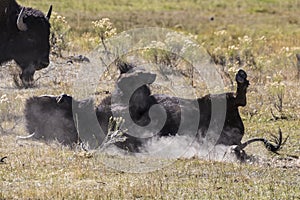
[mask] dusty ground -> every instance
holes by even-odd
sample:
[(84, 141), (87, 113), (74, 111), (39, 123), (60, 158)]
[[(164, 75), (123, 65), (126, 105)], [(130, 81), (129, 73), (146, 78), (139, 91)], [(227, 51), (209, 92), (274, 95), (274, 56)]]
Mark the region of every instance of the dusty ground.
[[(176, 1), (154, 1), (151, 5), (146, 1), (81, 1), (73, 0), (59, 1), (53, 0), (55, 11), (66, 18), (71, 28), (69, 30), (68, 47), (63, 53), (64, 58), (51, 57), (51, 65), (35, 74), (36, 87), (29, 89), (19, 89), (15, 86), (12, 75), (17, 69), (13, 64), (1, 65), (0, 73), (0, 157), (8, 156), (0, 166), (0, 199), (296, 199), (300, 199), (299, 175), (300, 163), (300, 122), (299, 83), (297, 63), (295, 54), (299, 52), (300, 39), (298, 13), (299, 2), (291, 0), (285, 1)], [(251, 84), (249, 88), (247, 106), (239, 110), (245, 125), (245, 134), (243, 141), (253, 137), (264, 137), (269, 138), (281, 128), (284, 138), (290, 136), (278, 155), (270, 153), (260, 144), (255, 144), (245, 149), (252, 158), (248, 163), (214, 161), (191, 156), (174, 159), (156, 158), (144, 159), (121, 154), (114, 155), (87, 153), (79, 149), (72, 150), (55, 143), (48, 144), (32, 140), (16, 142), (16, 136), (29, 134), (25, 131), (23, 113), (24, 103), (28, 97), (36, 95), (68, 93), (79, 98), (94, 95), (97, 103), (113, 89), (118, 74), (114, 68), (110, 68), (110, 73), (106, 73), (91, 85), (83, 84), (78, 88), (77, 81), (89, 82), (88, 78), (82, 80), (81, 73), (93, 72), (91, 63), (67, 63), (68, 56), (83, 54), (91, 58), (89, 52), (95, 47), (97, 36), (91, 22), (102, 17), (109, 17), (119, 32), (138, 27), (158, 26), (191, 33), (196, 36), (199, 43), (216, 56), (223, 56), (230, 61), (225, 68), (231, 79), (238, 68), (246, 69)], [(147, 168), (149, 162), (161, 170), (145, 173), (123, 173), (119, 168), (139, 166)], [(192, 82), (189, 76), (186, 83), (192, 83), (199, 96), (206, 94), (205, 84), (196, 76)], [(47, 10), (50, 2), (35, 0), (20, 0), (21, 3)], [(172, 94), (166, 80), (162, 85), (153, 87), (154, 91)], [(227, 79), (225, 91), (235, 91)], [(242, 66), (234, 63), (237, 56), (241, 58)], [(282, 110), (275, 109), (280, 103), (279, 98), (282, 97)], [(177, 68), (185, 72), (186, 68)]]

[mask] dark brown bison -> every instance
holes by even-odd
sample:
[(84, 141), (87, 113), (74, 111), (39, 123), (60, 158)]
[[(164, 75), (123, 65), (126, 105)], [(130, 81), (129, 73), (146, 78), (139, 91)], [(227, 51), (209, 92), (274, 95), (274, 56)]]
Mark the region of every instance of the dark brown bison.
[[(242, 69), (236, 74), (237, 90), (236, 94), (230, 93), (215, 95), (207, 95), (201, 98), (195, 99), (182, 99), (165, 95), (157, 94), (151, 94), (148, 84), (154, 83), (156, 75), (136, 68), (122, 66), (121, 68), (121, 75), (117, 82), (117, 86), (115, 92), (110, 96), (104, 99), (95, 111), (92, 100), (78, 101), (74, 100), (71, 96), (66, 95), (56, 96), (47, 96), (33, 97), (27, 100), (26, 105), (25, 114), (28, 132), (36, 138), (42, 138), (46, 140), (51, 140), (55, 139), (64, 144), (71, 145), (79, 141), (84, 141), (90, 143), (94, 147), (100, 146), (109, 130), (109, 119), (112, 117), (121, 117), (125, 119), (124, 127), (129, 131), (123, 135), (127, 138), (125, 141), (117, 142), (116, 145), (131, 152), (138, 152), (143, 149), (143, 144), (155, 137), (167, 137), (171, 135), (189, 134), (194, 137), (199, 141), (209, 138), (215, 144), (234, 145), (237, 152), (241, 151), (249, 144), (256, 141), (262, 141), (268, 149), (274, 152), (278, 151), (283, 143), (281, 132), (274, 145), (267, 140), (262, 138), (256, 138), (243, 143), (241, 141), (244, 134), (244, 126), (239, 113), (238, 107), (246, 105), (246, 94), (249, 83), (247, 79), (247, 75)], [(219, 109), (225, 109), (224, 119), (220, 120), (212, 114), (212, 103)], [(144, 135), (143, 132), (155, 132), (154, 136)], [(163, 126), (160, 126), (161, 119), (160, 115), (164, 115), (164, 121)], [(218, 137), (211, 137), (210, 133), (219, 130), (219, 132), (214, 133)], [(160, 105), (159, 109), (151, 110), (154, 105)], [(222, 104), (219, 103), (225, 100), (225, 108), (221, 108)], [(127, 113), (132, 121), (125, 123), (128, 118)], [(180, 123), (186, 123), (183, 130)], [(136, 90), (132, 85), (140, 85)], [(196, 118), (196, 125), (194, 124), (195, 120), (190, 118)], [(136, 126), (142, 128), (135, 130)], [(154, 128), (161, 127), (158, 131)], [(153, 126), (148, 127), (151, 122)], [(137, 131), (141, 135), (136, 135)], [(198, 113), (199, 117), (194, 116)]]
[[(200, 143), (205, 138), (214, 144), (221, 144), (229, 146), (233, 145), (237, 145), (236, 150), (238, 151), (243, 149), (252, 142), (262, 141), (268, 149), (274, 152), (278, 151), (283, 143), (281, 130), (279, 136), (275, 141), (275, 146), (267, 140), (263, 138), (255, 138), (243, 143), (241, 142), (244, 134), (244, 125), (239, 114), (238, 107), (247, 105), (247, 100), (246, 95), (249, 84), (246, 72), (240, 69), (236, 75), (237, 89), (236, 94), (232, 93), (228, 93), (215, 95), (209, 95), (196, 99), (185, 99), (159, 94), (152, 94), (148, 85), (154, 82), (156, 77), (155, 75), (135, 68), (125, 63), (119, 63), (119, 67), (121, 71), (121, 75), (117, 83), (116, 91), (110, 96), (104, 99), (96, 109), (97, 118), (105, 134), (108, 130), (108, 122), (110, 117), (115, 116), (125, 118), (125, 127), (131, 132), (130, 140), (136, 142), (137, 146), (130, 142), (130, 150), (136, 151), (140, 148), (140, 144), (147, 142), (151, 137), (144, 136), (141, 132), (150, 132), (159, 137), (187, 134), (197, 138)], [(154, 113), (150, 117), (151, 109), (155, 105), (160, 105), (162, 109), (156, 109)], [(212, 108), (217, 110), (217, 116), (213, 114)], [(127, 112), (129, 112), (130, 120), (126, 124), (126, 119), (128, 119)], [(133, 130), (136, 128), (135, 124), (144, 128)], [(223, 120), (221, 110), (225, 110)], [(142, 85), (135, 89), (134, 85)], [(163, 120), (163, 126), (161, 126), (161, 120)], [(154, 124), (149, 127), (150, 122)], [(162, 127), (158, 131), (157, 127)], [(114, 101), (112, 98), (119, 99)], [(159, 117), (165, 114), (165, 117)]]
[(49, 58), (50, 46), (49, 42), (50, 28), (49, 20), (51, 15), (52, 7), (51, 5), (46, 17), (41, 11), (35, 9), (21, 6), (14, 0), (1, 0), (0, 3), (0, 64), (1, 64), (7, 61), (14, 60), (20, 67), (22, 71), (20, 77), (24, 86), (27, 87), (33, 85), (33, 78), (35, 71), (47, 67), (49, 64)]

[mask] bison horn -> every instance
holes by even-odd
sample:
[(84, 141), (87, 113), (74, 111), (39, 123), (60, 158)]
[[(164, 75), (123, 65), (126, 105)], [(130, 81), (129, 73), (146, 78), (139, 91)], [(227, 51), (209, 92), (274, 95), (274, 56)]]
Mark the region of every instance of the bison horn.
[(27, 29), (27, 25), (24, 23), (23, 18), (25, 13), (24, 12), (24, 6), (21, 10), (17, 19), (17, 26), (20, 31), (26, 31)]
[(51, 5), (46, 16), (47, 20), (50, 20), (51, 15), (52, 11), (52, 5)]

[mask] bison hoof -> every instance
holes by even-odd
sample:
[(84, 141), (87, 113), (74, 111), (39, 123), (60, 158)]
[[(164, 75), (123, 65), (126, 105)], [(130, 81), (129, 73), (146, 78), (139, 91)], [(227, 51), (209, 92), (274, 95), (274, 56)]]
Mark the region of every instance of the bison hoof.
[(243, 70), (239, 70), (237, 74), (236, 75), (236, 81), (239, 83), (244, 83), (246, 81), (247, 75), (245, 71)]
[(30, 82), (24, 81), (22, 81), (22, 86), (20, 86), (26, 89), (31, 88), (33, 88), (35, 86), (33, 81), (28, 81)]

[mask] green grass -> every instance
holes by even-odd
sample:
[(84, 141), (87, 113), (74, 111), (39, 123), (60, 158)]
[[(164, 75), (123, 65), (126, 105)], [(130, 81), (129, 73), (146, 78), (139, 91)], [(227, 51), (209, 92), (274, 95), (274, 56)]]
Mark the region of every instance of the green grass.
[[(53, 11), (65, 16), (69, 22), (76, 31), (83, 32), (91, 29), (90, 22), (103, 17), (110, 17), (115, 23), (119, 31), (123, 31), (138, 26), (152, 26), (157, 25), (167, 27), (171, 27), (180, 24), (189, 32), (207, 33), (216, 28), (225, 28), (229, 25), (238, 25), (239, 29), (248, 29), (254, 26), (269, 25), (275, 25), (279, 28), (283, 26), (293, 26), (296, 30), (297, 24), (290, 24), (288, 20), (294, 21), (298, 21), (297, 9), (298, 1), (290, 0), (284, 2), (276, 1), (213, 1), (209, 0), (193, 1), (188, 0), (168, 1), (160, 1), (156, 0), (151, 2), (147, 0), (137, 1), (138, 0), (105, 1), (101, 0), (97, 1), (93, 0), (82, 1), (76, 0), (68, 0), (66, 1), (50, 1), (53, 6)], [(32, 6), (40, 8), (46, 12), (49, 6), (50, 2), (41, 2), (37, 0), (27, 0), (19, 2)], [(215, 17), (214, 23), (209, 21), (210, 17)], [(276, 13), (263, 12), (263, 10), (273, 11)], [(268, 27), (262, 29), (256, 31), (265, 31)], [(290, 30), (282, 29), (287, 32)]]
[[(250, 83), (247, 106), (240, 109), (245, 126), (244, 141), (252, 137), (263, 137), (270, 138), (270, 133), (275, 134), (280, 126), (285, 137), (290, 136), (286, 144), (281, 151), (282, 155), (275, 155), (267, 152), (260, 143), (246, 148), (247, 153), (259, 158), (257, 163), (247, 164), (206, 161), (195, 158), (173, 160), (171, 165), (157, 171), (146, 173), (125, 173), (108, 167), (103, 163), (114, 158), (103, 155), (88, 155), (79, 151), (74, 151), (56, 144), (47, 144), (36, 142), (15, 142), (16, 135), (26, 135), (22, 114), (26, 98), (34, 95), (67, 93), (73, 94), (72, 81), (82, 67), (78, 64), (70, 65), (65, 64), (65, 59), (51, 56), (51, 71), (44, 70), (37, 72), (36, 77), (41, 76), (38, 88), (17, 91), (12, 85), (12, 79), (9, 75), (10, 69), (2, 75), (0, 94), (1, 101), (0, 126), (0, 157), (7, 156), (5, 164), (0, 164), (0, 199), (167, 199), (300, 199), (299, 177), (299, 159), (293, 159), (287, 155), (300, 156), (300, 128), (299, 81), (296, 77), (297, 69), (295, 54), (300, 53), (299, 0), (249, 0), (245, 1), (223, 0), (183, 0), (171, 1), (121, 0), (117, 1), (91, 0), (82, 1), (76, 0), (53, 1), (27, 0), (18, 0), (21, 4), (38, 8), (46, 12), (50, 3), (53, 4), (53, 11), (65, 17), (70, 27), (66, 36), (67, 48), (63, 53), (64, 57), (80, 53), (86, 55), (97, 46), (97, 36), (91, 21), (109, 17), (119, 32), (139, 27), (164, 27), (195, 35), (199, 43), (215, 56), (224, 56), (228, 61), (239, 55), (245, 64), (241, 66), (230, 62), (225, 68), (233, 79), (236, 70), (241, 67), (247, 71)], [(278, 101), (277, 96), (281, 91), (279, 85), (284, 85), (283, 112), (278, 112), (274, 106), (274, 102)], [(277, 116), (286, 115), (288, 120), (272, 120), (271, 108)], [(99, 83), (99, 90), (111, 87), (112, 81)], [(145, 161), (132, 158), (127, 159), (133, 159), (132, 163)], [(198, 84), (195, 89), (200, 90)], [(251, 61), (253, 57), (256, 64)]]

